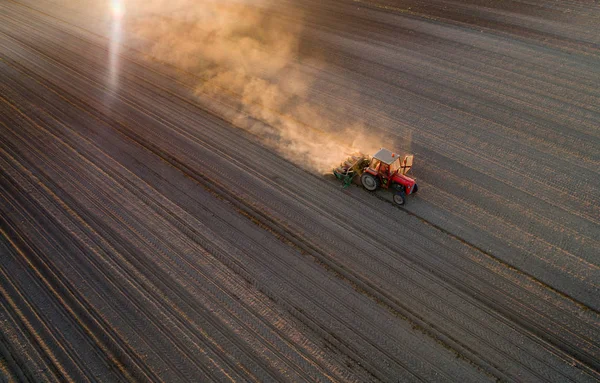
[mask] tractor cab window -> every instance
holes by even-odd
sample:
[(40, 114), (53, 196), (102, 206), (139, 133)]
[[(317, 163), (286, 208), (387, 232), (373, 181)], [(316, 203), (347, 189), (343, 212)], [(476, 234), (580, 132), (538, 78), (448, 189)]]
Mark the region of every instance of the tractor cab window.
[(393, 173), (397, 171), (401, 166), (399, 158), (398, 160), (394, 161), (390, 166), (390, 173)]
[(369, 168), (373, 169), (373, 170), (377, 171), (380, 164), (380, 160), (373, 158), (370, 163)]
[(388, 176), (388, 172), (390, 167), (388, 164), (382, 163), (381, 164), (379, 169), (379, 173), (386, 177)]

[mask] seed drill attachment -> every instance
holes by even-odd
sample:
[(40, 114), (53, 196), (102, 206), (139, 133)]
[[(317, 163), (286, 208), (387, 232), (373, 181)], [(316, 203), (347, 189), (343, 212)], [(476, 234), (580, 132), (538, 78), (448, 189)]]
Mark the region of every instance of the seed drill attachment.
[(343, 181), (343, 188), (346, 188), (351, 185), (354, 179), (358, 174), (359, 178), (364, 169), (368, 166), (369, 162), (369, 157), (362, 154), (356, 154), (351, 156), (347, 159), (338, 167), (333, 170), (333, 174), (339, 179)]

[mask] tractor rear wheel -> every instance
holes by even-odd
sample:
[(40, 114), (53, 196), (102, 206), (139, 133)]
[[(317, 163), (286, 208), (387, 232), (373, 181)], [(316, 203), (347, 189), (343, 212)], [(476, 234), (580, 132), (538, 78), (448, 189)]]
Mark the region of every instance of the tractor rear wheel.
[(369, 173), (363, 173), (361, 177), (361, 182), (364, 188), (370, 191), (374, 191), (379, 188), (380, 184), (380, 182), (378, 178)]
[(405, 204), (406, 200), (406, 194), (403, 192), (399, 192), (394, 194), (393, 199), (394, 203), (401, 206)]

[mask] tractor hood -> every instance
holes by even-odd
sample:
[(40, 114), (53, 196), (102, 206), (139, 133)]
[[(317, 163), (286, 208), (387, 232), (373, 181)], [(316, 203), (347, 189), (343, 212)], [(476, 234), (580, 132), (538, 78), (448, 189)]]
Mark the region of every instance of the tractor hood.
[(400, 173), (400, 171), (397, 171), (392, 177), (392, 182), (402, 185), (405, 189), (406, 190), (406, 194), (410, 194), (414, 191), (416, 184), (416, 180)]

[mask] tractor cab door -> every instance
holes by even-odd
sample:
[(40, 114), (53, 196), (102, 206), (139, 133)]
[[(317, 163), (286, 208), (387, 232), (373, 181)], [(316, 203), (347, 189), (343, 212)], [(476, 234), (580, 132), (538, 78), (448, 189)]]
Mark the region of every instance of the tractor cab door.
[(381, 181), (381, 186), (384, 188), (389, 188), (390, 165), (387, 164), (382, 162), (381, 162), (378, 173)]
[(378, 172), (381, 161), (375, 158), (372, 158), (370, 163), (368, 167), (369, 168), (374, 172)]
[(402, 161), (401, 162), (399, 172), (403, 175), (407, 174), (410, 169), (412, 168), (414, 155), (406, 155)]

